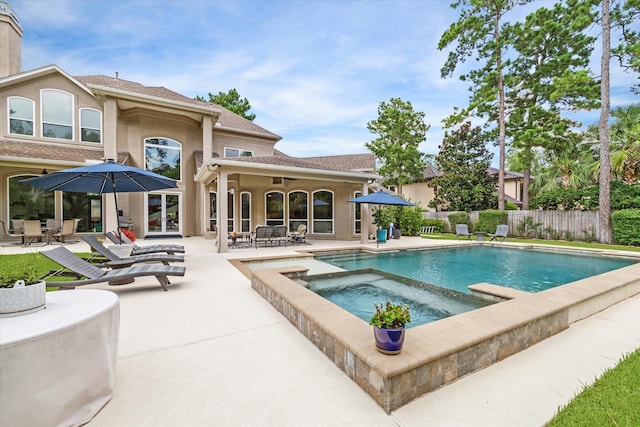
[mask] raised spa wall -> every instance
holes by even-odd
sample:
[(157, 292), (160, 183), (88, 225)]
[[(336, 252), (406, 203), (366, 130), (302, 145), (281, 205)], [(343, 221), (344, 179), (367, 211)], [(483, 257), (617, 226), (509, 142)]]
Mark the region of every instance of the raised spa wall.
[(567, 328), (572, 323), (599, 311), (640, 292), (640, 263), (620, 269), (537, 293), (528, 293), (486, 284), (474, 285), (474, 293), (488, 295), (490, 299), (502, 302), (427, 324), (407, 329), (403, 351), (397, 356), (382, 355), (375, 348), (372, 329), (366, 322), (291, 280), (287, 275), (305, 275), (306, 267), (292, 267), (256, 270), (251, 271), (251, 286), (266, 299), (381, 406), (389, 413), (422, 395), (529, 347)]

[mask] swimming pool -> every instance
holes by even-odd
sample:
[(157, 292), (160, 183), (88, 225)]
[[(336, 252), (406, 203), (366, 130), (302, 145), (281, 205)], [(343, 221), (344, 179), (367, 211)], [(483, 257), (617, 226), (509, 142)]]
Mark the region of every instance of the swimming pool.
[(627, 266), (638, 262), (633, 259), (608, 257), (571, 252), (480, 246), (396, 251), (375, 253), (360, 251), (325, 253), (316, 255), (315, 259), (346, 270), (356, 270), (366, 268), (372, 268), (455, 290), (469, 293), (468, 285), (484, 282), (530, 292), (537, 292)]
[(411, 308), (411, 321), (406, 328), (410, 328), (486, 306), (492, 303), (468, 294), (404, 278), (400, 276), (371, 269), (363, 270), (307, 276), (295, 280), (314, 292), (355, 315), (368, 323), (375, 311), (374, 303), (382, 303), (389, 299), (397, 304), (408, 304)]

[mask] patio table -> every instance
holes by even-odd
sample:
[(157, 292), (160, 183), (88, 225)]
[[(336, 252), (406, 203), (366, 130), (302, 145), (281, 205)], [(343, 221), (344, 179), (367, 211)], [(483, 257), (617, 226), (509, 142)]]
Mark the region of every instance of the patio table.
[(90, 421), (110, 399), (114, 390), (119, 328), (119, 302), (116, 293), (102, 290), (68, 290), (47, 293), (46, 308), (37, 312), (16, 317), (0, 318), (0, 422), (1, 426), (81, 425)]

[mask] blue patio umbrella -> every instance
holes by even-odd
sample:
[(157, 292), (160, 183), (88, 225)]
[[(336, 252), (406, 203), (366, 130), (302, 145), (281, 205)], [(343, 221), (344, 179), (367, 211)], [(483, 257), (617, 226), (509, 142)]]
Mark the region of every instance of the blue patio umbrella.
[[(114, 197), (117, 217), (118, 210), (116, 192), (145, 192), (173, 188), (177, 188), (176, 181), (149, 171), (118, 163), (109, 158), (106, 162), (76, 168), (61, 170), (37, 177), (25, 179), (20, 181), (51, 191), (56, 191), (90, 193), (113, 193)], [(117, 230), (120, 236), (119, 220)]]
[[(401, 198), (385, 192), (383, 190), (379, 190), (379, 191), (355, 198), (349, 199), (348, 202), (357, 203), (364, 203), (378, 205), (378, 209), (381, 209), (380, 205), (405, 206), (415, 206), (415, 204)], [(378, 243), (378, 239), (375, 241)]]

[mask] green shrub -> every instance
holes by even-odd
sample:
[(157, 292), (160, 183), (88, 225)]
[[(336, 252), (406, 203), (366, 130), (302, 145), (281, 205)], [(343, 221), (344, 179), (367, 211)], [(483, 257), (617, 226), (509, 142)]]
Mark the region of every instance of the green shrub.
[(640, 245), (640, 209), (626, 209), (613, 212), (612, 217), (612, 223), (613, 237), (616, 242), (623, 245)]
[(471, 226), (468, 213), (464, 212), (456, 212), (458, 213), (453, 213), (448, 215), (447, 217), (451, 226), (451, 230), (455, 230), (457, 224), (465, 224), (469, 226), (470, 232), (471, 230)]
[(508, 215), (506, 211), (494, 210), (484, 210), (479, 212), (479, 219), (474, 228), (475, 231), (482, 231), (490, 233), (494, 233), (497, 229), (497, 225), (502, 224), (508, 224)]
[(532, 217), (526, 217), (517, 225), (518, 234), (523, 237), (527, 238), (536, 237), (538, 233), (538, 228), (544, 223), (540, 222), (535, 223)]

